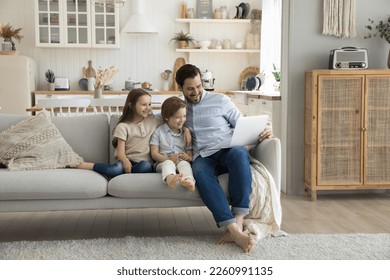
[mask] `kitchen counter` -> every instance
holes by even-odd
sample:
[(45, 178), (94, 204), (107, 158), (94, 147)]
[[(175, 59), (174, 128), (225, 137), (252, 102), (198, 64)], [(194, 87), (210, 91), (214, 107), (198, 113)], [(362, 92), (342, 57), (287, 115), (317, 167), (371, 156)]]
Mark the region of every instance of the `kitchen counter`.
[(269, 92), (267, 93), (259, 91), (249, 91), (236, 90), (232, 91), (228, 91), (224, 94), (231, 95), (240, 94), (244, 94), (249, 98), (255, 98), (259, 99), (272, 100), (270, 101), (277, 100), (275, 101), (281, 100), (280, 92), (278, 91)]
[[(75, 95), (94, 95), (94, 91), (75, 90), (63, 91), (55, 91), (41, 90), (38, 90), (31, 92), (31, 102), (32, 106), (36, 106), (36, 96), (39, 95), (60, 95), (65, 96), (70, 95), (68, 96)], [(152, 95), (181, 95), (182, 93), (183, 92), (177, 91), (147, 91)], [(103, 96), (106, 95), (126, 95), (130, 92), (127, 90), (123, 90), (119, 91), (113, 90), (111, 91), (103, 91)]]

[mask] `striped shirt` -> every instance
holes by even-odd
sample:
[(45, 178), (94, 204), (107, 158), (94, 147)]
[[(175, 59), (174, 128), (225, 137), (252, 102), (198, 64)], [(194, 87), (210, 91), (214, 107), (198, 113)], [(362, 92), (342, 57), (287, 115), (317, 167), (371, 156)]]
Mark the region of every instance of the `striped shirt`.
[(193, 161), (197, 156), (207, 157), (224, 148), (228, 148), (231, 141), (234, 128), (238, 119), (242, 114), (227, 95), (216, 93), (210, 93), (204, 90), (200, 102), (196, 104), (187, 103), (187, 118), (186, 125), (191, 131), (192, 135), (193, 153), (194, 151)]

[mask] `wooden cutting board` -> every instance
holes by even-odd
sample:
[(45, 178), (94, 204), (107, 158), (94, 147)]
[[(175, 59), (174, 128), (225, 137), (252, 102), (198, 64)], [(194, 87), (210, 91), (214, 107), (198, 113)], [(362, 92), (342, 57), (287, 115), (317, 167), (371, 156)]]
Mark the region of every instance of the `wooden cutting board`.
[(186, 63), (185, 59), (182, 57), (180, 57), (176, 59), (174, 67), (173, 75), (173, 79), (172, 90), (174, 91), (178, 91), (179, 89), (178, 85), (177, 84), (175, 79), (176, 77), (176, 73), (178, 69)]
[(94, 68), (92, 66), (92, 62), (90, 59), (88, 62), (88, 67), (85, 69), (84, 74), (87, 78), (90, 77), (96, 77), (96, 72)]

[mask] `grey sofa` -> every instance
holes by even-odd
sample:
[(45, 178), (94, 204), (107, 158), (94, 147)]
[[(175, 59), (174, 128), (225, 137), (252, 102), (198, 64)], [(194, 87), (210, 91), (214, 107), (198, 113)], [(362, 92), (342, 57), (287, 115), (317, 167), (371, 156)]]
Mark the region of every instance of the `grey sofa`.
[[(180, 187), (172, 190), (162, 183), (160, 174), (124, 174), (109, 180), (99, 174), (92, 171), (69, 168), (59, 169), (24, 171), (9, 171), (5, 168), (0, 168), (0, 211), (4, 212), (17, 211), (38, 211), (61, 210), (132, 208), (150, 208), (200, 206), (204, 205), (197, 192), (189, 192)], [(93, 162), (113, 162), (113, 148), (111, 144), (112, 130), (117, 122), (118, 116), (112, 116), (110, 120), (105, 114), (68, 117), (53, 117), (52, 121), (72, 148), (86, 161)], [(280, 141), (275, 137), (264, 141), (251, 150), (252, 155), (265, 165), (273, 177), (280, 194), (281, 161), (280, 148)], [(22, 116), (0, 114), (0, 132), (28, 117)], [(227, 180), (227, 174), (222, 174), (219, 179), (226, 192)]]

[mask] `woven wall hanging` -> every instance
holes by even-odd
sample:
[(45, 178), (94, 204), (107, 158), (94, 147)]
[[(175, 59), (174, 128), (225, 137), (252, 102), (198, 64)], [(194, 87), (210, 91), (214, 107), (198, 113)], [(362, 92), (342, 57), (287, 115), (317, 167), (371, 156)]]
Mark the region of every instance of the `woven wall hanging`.
[(335, 36), (345, 38), (351, 38), (356, 36), (355, 22), (356, 12), (356, 0), (324, 0), (323, 5), (323, 35)]

